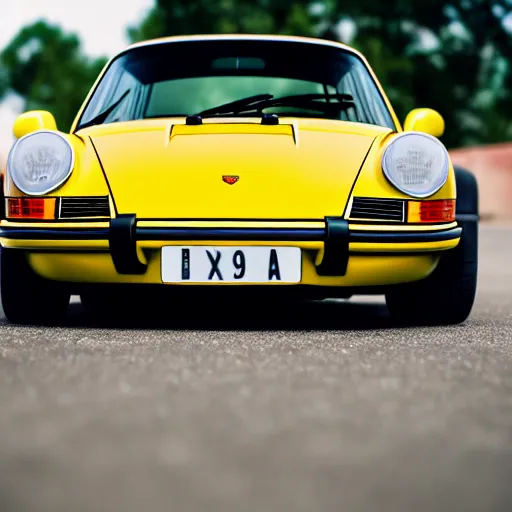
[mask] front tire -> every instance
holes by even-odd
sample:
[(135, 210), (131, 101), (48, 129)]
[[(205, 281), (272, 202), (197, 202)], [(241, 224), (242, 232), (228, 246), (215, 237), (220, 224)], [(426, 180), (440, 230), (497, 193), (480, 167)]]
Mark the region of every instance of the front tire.
[(418, 325), (439, 325), (458, 324), (464, 322), (470, 314), (474, 303), (477, 285), (478, 255), (478, 191), (476, 179), (469, 171), (456, 167), (457, 201), (456, 214), (458, 223), (462, 228), (462, 237), (457, 247), (442, 254), (439, 264), (429, 277), (419, 282), (398, 286), (386, 294), (386, 303), (391, 316), (401, 324)]
[(469, 257), (471, 253), (476, 252), (477, 240), (475, 224), (474, 233), (465, 232), (458, 246), (442, 255), (441, 260), (432, 274), (426, 279), (418, 282), (400, 286), (386, 294), (386, 303), (391, 316), (401, 324), (414, 325), (445, 325), (462, 323), (467, 319), (472, 309), (476, 293), (477, 277), (477, 260)]
[(26, 254), (20, 250), (3, 248), (1, 252), (1, 292), (2, 304), (5, 315), (11, 323), (49, 325), (57, 323), (64, 318), (68, 309), (71, 294), (61, 284), (43, 279), (32, 270), (27, 260)]

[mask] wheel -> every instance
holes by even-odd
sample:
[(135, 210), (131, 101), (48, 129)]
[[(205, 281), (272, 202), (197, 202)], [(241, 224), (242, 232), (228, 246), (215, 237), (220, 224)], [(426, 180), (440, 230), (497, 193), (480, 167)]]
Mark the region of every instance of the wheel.
[(476, 181), (471, 173), (462, 169), (456, 169), (457, 191), (457, 205), (456, 210), (457, 222), (463, 229), (461, 239), (457, 247), (443, 253), (437, 267), (429, 277), (417, 282), (395, 287), (386, 294), (386, 303), (391, 316), (400, 323), (412, 325), (445, 325), (463, 323), (471, 313), (476, 293), (478, 265), (478, 191)]
[(57, 323), (65, 317), (69, 305), (70, 294), (62, 284), (43, 279), (32, 270), (28, 263), (26, 255), (23, 251), (12, 249), (1, 249), (1, 294), (3, 309), (8, 320), (13, 323), (49, 325)]

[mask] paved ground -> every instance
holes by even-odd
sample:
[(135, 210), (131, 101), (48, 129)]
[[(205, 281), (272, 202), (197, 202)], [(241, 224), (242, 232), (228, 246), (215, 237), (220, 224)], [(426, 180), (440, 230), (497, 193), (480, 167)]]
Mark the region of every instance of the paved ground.
[(91, 325), (77, 303), (71, 309), (69, 326), (52, 330), (0, 325), (0, 510), (32, 512), (133, 511), (393, 511), (512, 511), (512, 229), (490, 225), (482, 230), (480, 288), (473, 316), (466, 325), (441, 329), (396, 329), (391, 326), (382, 302), (314, 304), (282, 317), (267, 309), (264, 320), (251, 311), (239, 311), (235, 319), (220, 322), (211, 311), (201, 321), (182, 313), (177, 324), (163, 319), (156, 328)]

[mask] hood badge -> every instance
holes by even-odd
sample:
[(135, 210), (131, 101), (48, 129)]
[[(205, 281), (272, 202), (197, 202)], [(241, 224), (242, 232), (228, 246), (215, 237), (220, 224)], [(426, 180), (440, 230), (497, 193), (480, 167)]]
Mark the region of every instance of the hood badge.
[(233, 175), (223, 175), (222, 178), (222, 180), (226, 183), (230, 185), (232, 185), (239, 181), (239, 176)]

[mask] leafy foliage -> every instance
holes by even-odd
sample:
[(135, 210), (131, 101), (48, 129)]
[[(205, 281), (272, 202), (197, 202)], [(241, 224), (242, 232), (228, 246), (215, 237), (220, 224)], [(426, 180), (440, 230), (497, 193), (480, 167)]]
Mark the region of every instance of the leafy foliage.
[[(449, 146), (500, 141), (512, 138), (512, 133), (506, 112), (512, 112), (512, 72), (506, 63), (512, 54), (512, 36), (505, 28), (504, 21), (507, 15), (512, 16), (512, 0), (393, 0), (385, 3), (372, 0), (159, 0), (139, 28), (130, 30), (130, 37), (135, 41), (159, 36), (201, 33), (267, 33), (315, 36), (345, 41), (362, 51), (374, 69), (401, 119), (414, 107), (429, 107), (439, 110), (445, 118), (447, 126), (444, 142)], [(356, 30), (354, 38), (344, 37), (340, 32), (340, 21)]]
[(319, 17), (310, 11), (311, 1), (305, 0), (157, 0), (155, 8), (150, 13), (139, 29), (131, 29), (130, 34), (133, 40), (145, 39), (159, 35), (166, 35), (220, 33), (270, 33), (304, 35), (315, 35), (315, 25)]
[[(512, 109), (512, 71), (509, 62), (512, 51), (512, 35), (506, 28), (505, 19), (512, 20), (512, 0), (392, 0), (384, 2), (372, 0), (155, 0), (155, 5), (141, 23), (127, 31), (131, 40), (136, 41), (171, 35), (211, 33), (272, 33), (322, 37), (346, 42), (362, 51), (377, 74), (401, 119), (414, 107), (431, 107), (441, 112), (448, 124), (444, 141), (450, 147), (468, 144), (497, 142), (512, 139), (510, 116)], [(68, 127), (94, 79), (104, 63), (104, 59), (90, 60), (81, 52), (80, 43), (75, 35), (65, 33), (58, 27), (39, 22), (23, 29), (0, 55), (0, 96), (10, 87), (26, 99), (27, 108), (46, 108), (54, 113), (61, 128)]]
[[(401, 118), (413, 106), (427, 106), (441, 111), (448, 127), (444, 142), (450, 146), (501, 141), (512, 138), (512, 133), (501, 112), (512, 112), (512, 71), (506, 62), (512, 54), (512, 37), (505, 27), (505, 17), (512, 14), (512, 0), (506, 0), (399, 0), (377, 3), (370, 0), (359, 0), (351, 14), (358, 28), (355, 42), (369, 58), (371, 65), (385, 68), (377, 71)], [(379, 43), (387, 48), (388, 56), (384, 60), (374, 61), (372, 54)], [(368, 43), (373, 41), (373, 46), (368, 49)], [(338, 15), (343, 15), (344, 9), (338, 11)]]
[[(5, 78), (4, 93), (7, 85), (26, 100), (26, 110), (37, 109), (51, 110), (61, 130), (69, 129), (77, 111), (98, 74), (105, 63), (105, 59), (90, 60), (80, 50), (80, 42), (76, 35), (64, 33), (61, 28), (40, 21), (22, 29), (2, 52), (0, 59)], [(0, 93), (2, 92), (0, 75)]]

